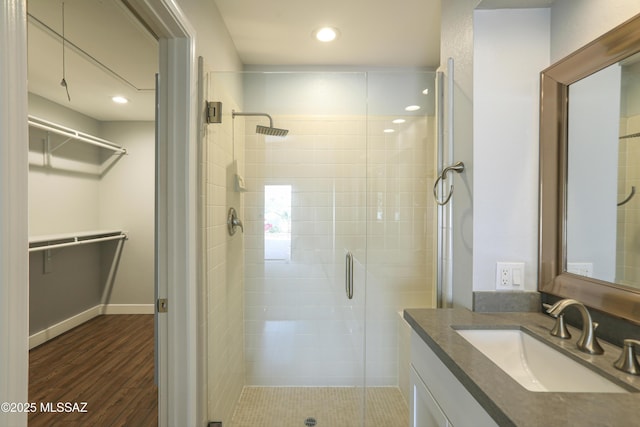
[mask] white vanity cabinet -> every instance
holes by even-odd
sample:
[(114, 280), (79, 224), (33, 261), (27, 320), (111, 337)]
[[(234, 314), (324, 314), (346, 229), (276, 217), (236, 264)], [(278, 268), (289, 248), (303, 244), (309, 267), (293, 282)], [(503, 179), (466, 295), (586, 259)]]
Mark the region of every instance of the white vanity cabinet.
[(451, 423), (448, 420), (422, 380), (412, 366), (410, 372), (410, 427), (450, 427)]
[(412, 330), (411, 335), (410, 410), (410, 427), (447, 427), (451, 426), (462, 427), (493, 427), (498, 425), (455, 377), (416, 332)]

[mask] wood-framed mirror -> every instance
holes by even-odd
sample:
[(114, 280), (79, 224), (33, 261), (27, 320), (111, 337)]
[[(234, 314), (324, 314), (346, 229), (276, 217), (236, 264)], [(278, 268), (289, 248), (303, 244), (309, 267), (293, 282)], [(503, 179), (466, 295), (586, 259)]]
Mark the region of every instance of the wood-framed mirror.
[[(592, 308), (640, 325), (640, 277), (629, 280), (620, 278), (620, 272), (626, 268), (624, 259), (638, 259), (638, 268), (632, 267), (632, 277), (640, 268), (640, 225), (637, 233), (621, 230), (621, 208), (616, 201), (626, 198), (619, 195), (619, 178), (621, 166), (618, 151), (624, 137), (626, 118), (618, 113), (626, 111), (625, 105), (600, 105), (593, 100), (587, 106), (579, 107), (578, 88), (608, 68), (612, 69), (613, 79), (610, 88), (619, 88), (612, 93), (613, 103), (617, 100), (626, 102), (627, 93), (622, 82), (623, 69), (634, 55), (639, 59), (640, 45), (640, 14), (614, 29), (541, 72), (540, 125), (539, 269), (538, 274), (538, 288), (540, 292), (564, 298), (574, 298)], [(583, 164), (586, 150), (582, 144), (589, 139), (606, 143), (607, 150), (616, 150), (605, 155), (609, 160), (594, 153), (591, 157), (593, 164)], [(624, 254), (624, 238), (635, 241), (630, 245), (637, 248), (637, 254)], [(640, 194), (633, 201), (635, 214), (640, 220)], [(640, 154), (640, 128), (634, 141)], [(600, 118), (610, 115), (606, 124), (600, 123)], [(606, 191), (594, 186), (606, 183)], [(598, 211), (597, 207), (604, 207), (605, 214)], [(594, 248), (593, 254), (582, 249)], [(593, 90), (587, 89), (583, 93), (593, 94)], [(594, 255), (596, 249), (605, 256)], [(608, 237), (599, 239), (598, 232)], [(596, 92), (608, 93), (597, 88)], [(637, 113), (640, 125), (640, 109)], [(640, 173), (633, 178), (640, 179)]]

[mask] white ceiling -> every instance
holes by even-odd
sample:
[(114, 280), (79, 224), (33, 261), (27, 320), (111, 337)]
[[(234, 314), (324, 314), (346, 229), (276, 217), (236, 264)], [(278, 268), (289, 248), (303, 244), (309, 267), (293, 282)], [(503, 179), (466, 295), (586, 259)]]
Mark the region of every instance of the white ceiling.
[[(65, 47), (64, 51), (65, 75), (71, 101), (60, 83), (63, 77), (62, 20), (62, 0), (28, 0), (28, 79), (29, 91), (61, 105), (101, 121), (126, 120), (154, 120), (155, 81), (158, 59), (158, 42), (130, 13), (119, 0), (64, 0), (65, 16)], [(114, 104), (111, 100), (113, 95), (123, 95), (131, 101), (125, 105)]]
[[(427, 67), (434, 69), (439, 65), (440, 25), (440, 0), (324, 0), (320, 1), (300, 0), (215, 0), (243, 63), (249, 65), (330, 65), (376, 67), (386, 66), (399, 67)], [(339, 38), (331, 43), (320, 43), (312, 37), (313, 31), (323, 26), (337, 27), (340, 32)]]
[[(215, 2), (227, 26), (242, 62), (247, 65), (289, 66), (293, 65), (373, 67), (423, 67), (435, 69), (439, 63), (440, 0), (326, 0), (320, 1), (298, 0), (210, 0)], [(122, 120), (154, 120), (154, 81), (158, 59), (157, 42), (123, 5), (121, 0), (65, 0), (65, 79), (68, 85), (71, 102), (60, 83), (63, 77), (62, 42), (62, 0), (28, 0), (29, 26), (29, 91), (101, 121)], [(312, 38), (312, 32), (324, 24), (339, 28), (340, 36), (334, 43), (324, 44)], [(126, 105), (115, 105), (110, 98), (114, 95), (123, 95), (132, 101)]]

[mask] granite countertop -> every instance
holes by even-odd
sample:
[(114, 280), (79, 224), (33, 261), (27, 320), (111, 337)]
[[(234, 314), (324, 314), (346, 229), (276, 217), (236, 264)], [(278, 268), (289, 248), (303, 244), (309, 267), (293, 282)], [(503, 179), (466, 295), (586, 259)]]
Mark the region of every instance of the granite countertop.
[[(471, 394), (499, 425), (524, 427), (533, 426), (578, 426), (619, 427), (640, 425), (640, 377), (623, 373), (612, 366), (620, 354), (621, 349), (604, 341), (599, 340), (605, 351), (604, 355), (593, 356), (578, 351), (574, 343), (580, 335), (580, 330), (569, 327), (573, 337), (569, 340), (562, 340), (548, 334), (554, 323), (554, 319), (541, 313), (477, 313), (464, 309), (406, 309), (404, 313), (404, 318)], [(479, 328), (484, 327), (506, 328), (523, 327), (552, 346), (560, 349), (575, 359), (580, 359), (591, 364), (606, 377), (628, 385), (633, 393), (583, 393), (533, 392), (525, 389), (455, 331), (453, 327)]]

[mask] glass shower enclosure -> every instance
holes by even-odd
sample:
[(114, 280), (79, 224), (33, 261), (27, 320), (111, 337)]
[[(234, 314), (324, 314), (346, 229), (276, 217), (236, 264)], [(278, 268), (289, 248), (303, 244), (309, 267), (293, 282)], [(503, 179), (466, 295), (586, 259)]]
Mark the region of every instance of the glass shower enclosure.
[[(313, 425), (406, 425), (404, 377), (408, 378), (408, 355), (401, 310), (408, 307), (429, 307), (435, 305), (435, 210), (431, 196), (435, 164), (434, 72), (408, 71), (339, 72), (263, 72), (209, 73), (207, 98), (222, 102), (222, 123), (208, 125), (204, 141), (206, 179), (203, 195), (206, 219), (208, 331), (208, 417), (239, 427), (260, 420), (260, 425), (286, 426)], [(232, 206), (239, 214), (244, 230), (231, 236), (226, 233), (226, 213)]]

